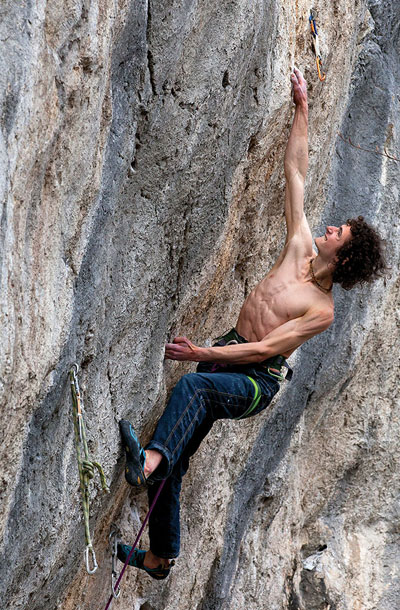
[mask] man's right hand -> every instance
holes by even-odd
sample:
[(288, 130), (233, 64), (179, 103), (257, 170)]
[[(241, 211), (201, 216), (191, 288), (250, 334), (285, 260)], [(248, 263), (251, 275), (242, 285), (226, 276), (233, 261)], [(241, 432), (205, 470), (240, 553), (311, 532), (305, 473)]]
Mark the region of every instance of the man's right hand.
[(293, 73), (291, 74), (292, 94), (293, 100), (296, 105), (302, 107), (307, 108), (308, 103), (307, 100), (307, 84), (301, 72), (295, 67)]

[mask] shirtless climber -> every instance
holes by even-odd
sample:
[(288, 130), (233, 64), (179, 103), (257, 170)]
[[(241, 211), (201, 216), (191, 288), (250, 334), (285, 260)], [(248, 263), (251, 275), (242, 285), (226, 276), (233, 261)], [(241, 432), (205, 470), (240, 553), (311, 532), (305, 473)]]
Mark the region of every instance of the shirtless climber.
[[(338, 283), (347, 290), (357, 283), (370, 282), (384, 273), (386, 268), (380, 236), (359, 217), (338, 226), (327, 226), (325, 234), (314, 240), (318, 253), (313, 250), (313, 240), (303, 208), (304, 183), (308, 165), (307, 126), (308, 122), (307, 85), (301, 73), (296, 68), (291, 76), (293, 98), (296, 108), (284, 160), (286, 182), (285, 207), (287, 234), (284, 248), (269, 273), (248, 296), (240, 312), (236, 327), (211, 347), (198, 347), (185, 337), (178, 337), (166, 345), (165, 358), (174, 360), (198, 362), (197, 372), (183, 376), (176, 386), (151, 441), (143, 450), (130, 423), (124, 419), (119, 423), (126, 456), (126, 479), (133, 487), (167, 479), (149, 521), (150, 551), (134, 550), (129, 564), (145, 570), (152, 578), (161, 579), (168, 577), (173, 558), (178, 557), (180, 544), (179, 499), (182, 478), (189, 466), (189, 460), (218, 418), (239, 419), (255, 415), (265, 409), (279, 389), (283, 377), (281, 370), (289, 356), (304, 342), (329, 327), (334, 318), (333, 283)], [(130, 546), (119, 544), (118, 559), (125, 561), (130, 551)], [(159, 485), (148, 485), (148, 496), (151, 503)]]

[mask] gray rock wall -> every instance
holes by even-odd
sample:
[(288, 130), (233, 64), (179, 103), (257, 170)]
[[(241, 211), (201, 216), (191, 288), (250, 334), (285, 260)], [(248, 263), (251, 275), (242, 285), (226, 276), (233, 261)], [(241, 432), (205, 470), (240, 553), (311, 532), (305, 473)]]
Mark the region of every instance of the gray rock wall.
[[(1, 324), (0, 398), (4, 418), (1, 448), (1, 591), (5, 608), (87, 610), (105, 607), (109, 592), (109, 555), (107, 540), (111, 521), (117, 521), (126, 540), (132, 542), (146, 508), (146, 498), (125, 485), (117, 420), (130, 417), (146, 441), (150, 436), (171, 386), (189, 366), (163, 362), (163, 342), (178, 331), (203, 344), (234, 324), (244, 298), (272, 263), (284, 241), (283, 194), (283, 156), (292, 114), (289, 74), (294, 63), (304, 70), (310, 89), (310, 166), (306, 190), (306, 211), (314, 231), (361, 213), (387, 237), (392, 276), (370, 288), (344, 293), (336, 288), (336, 319), (332, 329), (308, 343), (291, 359), (297, 375), (265, 414), (244, 422), (219, 422), (193, 459), (182, 494), (183, 551), (169, 580), (160, 584), (130, 569), (115, 608), (153, 610), (178, 608), (296, 610), (392, 610), (399, 605), (398, 391), (399, 315), (399, 164), (381, 155), (357, 150), (336, 136), (339, 131), (355, 143), (399, 155), (399, 5), (393, 0), (316, 2), (326, 82), (319, 83), (310, 44), (307, 3), (265, 1), (180, 2), (28, 1), (21, 3), (4, 2), (1, 11), (1, 161), (0, 300)], [(85, 419), (91, 452), (104, 466), (112, 493), (106, 496), (92, 486), (91, 523), (99, 570), (89, 578), (83, 564), (84, 543), (67, 371), (77, 361), (86, 409)]]

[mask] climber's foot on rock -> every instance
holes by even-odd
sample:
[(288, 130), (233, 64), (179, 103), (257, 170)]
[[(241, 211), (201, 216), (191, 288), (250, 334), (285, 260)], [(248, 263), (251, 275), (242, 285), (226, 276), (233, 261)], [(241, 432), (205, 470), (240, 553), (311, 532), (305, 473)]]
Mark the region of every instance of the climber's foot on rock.
[(144, 470), (145, 466), (146, 458), (145, 452), (140, 443), (130, 422), (126, 420), (120, 420), (119, 424), (122, 442), (125, 450), (126, 456), (125, 478), (130, 485), (137, 487), (142, 486), (146, 484), (146, 478)]
[[(174, 560), (158, 557), (150, 551), (135, 549), (129, 561), (129, 565), (143, 570), (153, 578), (157, 580), (161, 580), (167, 578), (174, 563)], [(125, 563), (126, 560), (131, 550), (131, 546), (122, 544), (118, 544), (117, 551), (117, 555), (121, 562)]]

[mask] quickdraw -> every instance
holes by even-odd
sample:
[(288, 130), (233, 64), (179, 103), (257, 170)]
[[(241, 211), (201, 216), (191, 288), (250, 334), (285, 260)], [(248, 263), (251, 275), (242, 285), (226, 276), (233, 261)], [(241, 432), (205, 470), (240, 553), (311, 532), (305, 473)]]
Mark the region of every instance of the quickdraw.
[(116, 584), (118, 580), (118, 573), (116, 569), (117, 552), (117, 548), (119, 536), (119, 532), (117, 527), (112, 523), (109, 539), (111, 550), (111, 594), (114, 599), (118, 599), (121, 592), (120, 587)]
[[(90, 515), (89, 508), (90, 497), (89, 488), (89, 484), (95, 473), (95, 467), (98, 471), (100, 476), (103, 491), (107, 493), (109, 492), (103, 469), (99, 463), (90, 460), (83, 417), (84, 409), (83, 401), (80, 392), (77, 375), (78, 371), (78, 367), (75, 363), (69, 373), (70, 378), (72, 398), (75, 440), (77, 458), (84, 517), (86, 547), (84, 553), (87, 572), (91, 575), (97, 570), (98, 566), (90, 535), (89, 519)], [(81, 445), (83, 447), (84, 459), (81, 455)], [(89, 554), (91, 555), (91, 566)]]
[[(126, 559), (121, 571), (116, 581), (115, 582), (116, 574), (112, 574), (112, 592), (109, 598), (105, 607), (105, 610), (109, 610), (114, 599), (119, 596), (120, 592), (119, 588), (122, 578), (137, 545), (140, 540), (148, 520), (152, 512), (162, 490), (166, 480), (165, 479), (161, 481), (158, 489), (152, 503), (146, 516), (137, 535), (130, 552)], [(113, 542), (116, 555), (118, 542), (114, 537)], [(112, 566), (114, 572), (114, 563), (113, 561)]]
[(311, 9), (310, 12), (309, 20), (313, 42), (313, 46), (316, 57), (316, 61), (319, 79), (322, 83), (326, 78), (326, 74), (321, 72), (322, 64), (322, 60), (320, 55), (318, 35), (315, 18), (316, 16), (315, 10)]

